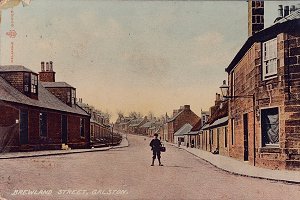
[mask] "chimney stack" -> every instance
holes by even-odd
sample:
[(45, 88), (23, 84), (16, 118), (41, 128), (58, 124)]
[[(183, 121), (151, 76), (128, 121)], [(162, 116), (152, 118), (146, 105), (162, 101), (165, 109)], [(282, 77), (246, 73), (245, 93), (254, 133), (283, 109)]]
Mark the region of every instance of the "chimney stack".
[(42, 61), (41, 64), (41, 71), (44, 72), (45, 70), (45, 62)]
[(190, 105), (184, 105), (183, 108), (185, 110), (190, 110)]
[(55, 72), (53, 70), (53, 63), (52, 61), (48, 62), (46, 62), (46, 70), (45, 67), (45, 63), (43, 60), (41, 63), (41, 72), (39, 72), (39, 80), (42, 82), (55, 82)]
[(284, 17), (288, 16), (289, 14), (289, 6), (284, 6)]
[(264, 30), (264, 1), (260, 0), (261, 1), (253, 0), (248, 0), (248, 35), (249, 37), (256, 33), (257, 32), (262, 30), (263, 28)]

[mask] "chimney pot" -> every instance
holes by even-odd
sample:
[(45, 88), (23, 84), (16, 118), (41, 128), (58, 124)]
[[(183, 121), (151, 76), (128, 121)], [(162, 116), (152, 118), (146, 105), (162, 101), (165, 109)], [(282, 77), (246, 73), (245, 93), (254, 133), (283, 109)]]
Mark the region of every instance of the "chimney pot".
[(45, 70), (45, 64), (42, 60), (41, 65), (41, 71), (44, 72)]
[(53, 63), (54, 62), (50, 61), (50, 71), (53, 71)]
[(290, 13), (294, 13), (292, 12), (296, 11), (296, 6), (295, 5), (291, 5), (290, 8)]
[(46, 62), (46, 71), (49, 71), (49, 62)]
[(280, 5), (278, 7), (278, 17), (281, 18), (283, 17), (283, 7), (284, 6)]
[(289, 6), (284, 6), (284, 17), (288, 16), (289, 14)]

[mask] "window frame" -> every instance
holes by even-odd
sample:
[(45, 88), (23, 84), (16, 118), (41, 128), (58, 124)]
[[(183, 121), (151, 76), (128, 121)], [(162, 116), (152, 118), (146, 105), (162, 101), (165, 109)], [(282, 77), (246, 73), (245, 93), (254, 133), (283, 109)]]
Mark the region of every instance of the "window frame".
[(36, 75), (32, 73), (31, 72), (30, 83), (30, 92), (33, 94), (37, 94), (38, 92), (38, 80), (37, 75)]
[(85, 119), (84, 118), (80, 118), (80, 136), (81, 138), (85, 138)]
[(23, 74), (23, 86), (24, 92), (25, 94), (29, 94), (31, 91), (31, 78), (30, 73), (26, 72)]
[[(278, 148), (280, 145), (280, 111), (279, 107), (264, 107), (266, 108), (261, 108), (260, 111), (261, 114), (259, 115), (261, 116), (260, 119), (260, 125), (261, 141), (260, 143), (262, 148), (271, 148), (273, 147)], [(263, 112), (267, 111), (265, 110), (269, 110), (271, 109), (277, 109), (278, 117), (278, 143), (270, 144), (268, 144), (264, 143), (264, 138), (263, 127), (262, 129), (263, 122), (262, 118)]]
[(277, 77), (278, 73), (278, 52), (277, 37), (274, 38), (269, 40), (262, 43), (262, 81), (272, 79)]
[(76, 104), (76, 90), (73, 88), (71, 88), (71, 104), (74, 105)]

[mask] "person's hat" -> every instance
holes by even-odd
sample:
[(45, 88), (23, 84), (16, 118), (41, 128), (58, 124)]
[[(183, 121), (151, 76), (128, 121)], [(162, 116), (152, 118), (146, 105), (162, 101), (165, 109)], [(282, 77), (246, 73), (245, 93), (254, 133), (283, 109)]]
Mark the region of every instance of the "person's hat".
[(158, 136), (157, 132), (156, 134), (155, 132), (154, 136)]

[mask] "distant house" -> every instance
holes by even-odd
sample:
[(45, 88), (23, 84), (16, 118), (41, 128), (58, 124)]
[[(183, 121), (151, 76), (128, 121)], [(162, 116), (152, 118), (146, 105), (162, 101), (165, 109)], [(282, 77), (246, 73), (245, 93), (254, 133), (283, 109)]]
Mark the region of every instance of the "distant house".
[(111, 140), (112, 134), (112, 128), (110, 124), (109, 123), (109, 117), (105, 115), (105, 114), (94, 108), (94, 107), (82, 102), (82, 98), (79, 98), (79, 101), (77, 101), (77, 105), (81, 107), (83, 109), (88, 113), (89, 113), (91, 117), (90, 124), (90, 136), (91, 142), (93, 147), (101, 146), (104, 144), (109, 144)]
[(174, 133), (180, 129), (184, 124), (188, 123), (192, 125), (193, 126), (198, 122), (200, 118), (190, 109), (190, 105), (183, 105), (185, 106), (181, 106), (180, 109), (176, 110), (173, 110), (173, 116), (166, 122), (167, 126), (167, 132), (168, 130), (167, 138), (164, 138), (169, 142), (175, 143), (174, 142)]
[(228, 156), (229, 147), (228, 142), (229, 144), (228, 127), (228, 101), (222, 101), (219, 94), (216, 94), (216, 98), (215, 105), (210, 108), (211, 115), (208, 119), (204, 126), (202, 126), (199, 132), (198, 147), (198, 148), (215, 153)]
[(149, 134), (149, 130), (155, 122), (155, 120), (150, 120), (148, 121), (142, 125), (140, 126), (139, 131), (142, 135), (145, 135), (150, 136)]
[[(60, 100), (45, 88), (38, 79), (38, 74), (23, 66), (16, 65), (0, 66), (0, 109), (2, 114), (0, 116), (0, 151), (12, 151), (56, 149), (61, 149), (63, 143), (72, 148), (85, 148), (89, 147), (89, 130), (90, 116), (82, 109), (75, 104), (71, 105), (66, 104)], [(46, 70), (50, 70), (49, 63)]]
[(202, 119), (203, 121), (202, 116), (198, 121), (191, 129), (189, 132), (185, 133), (186, 139), (189, 144), (192, 144), (189, 146), (194, 147), (198, 147), (199, 143), (199, 133), (202, 126)]
[(141, 125), (142, 127), (147, 121), (147, 117), (143, 117), (145, 118), (139, 118), (131, 120), (129, 126), (128, 125), (129, 132), (130, 134), (145, 135), (145, 133), (143, 133), (143, 129), (141, 129)]
[(189, 146), (190, 144), (186, 136), (185, 135), (192, 129), (192, 125), (188, 123), (185, 124), (178, 130), (174, 133), (174, 143), (176, 144), (185, 145)]

